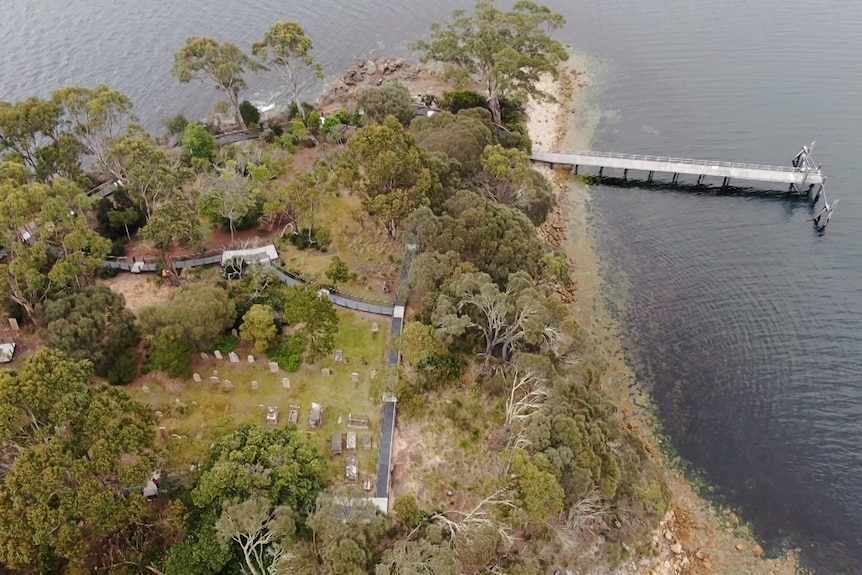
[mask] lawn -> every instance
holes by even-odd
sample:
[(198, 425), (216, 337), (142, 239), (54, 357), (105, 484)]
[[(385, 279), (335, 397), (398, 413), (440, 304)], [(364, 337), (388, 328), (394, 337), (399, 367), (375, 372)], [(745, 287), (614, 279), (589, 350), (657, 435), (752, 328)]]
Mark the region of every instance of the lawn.
[[(333, 356), (322, 358), (312, 365), (305, 364), (295, 373), (270, 373), (269, 360), (265, 356), (255, 357), (253, 364), (246, 361), (250, 351), (245, 345), (236, 350), (240, 363), (230, 363), (227, 353), (218, 361), (211, 352), (207, 360), (196, 356), (191, 370), (201, 376), (202, 381), (170, 379), (160, 373), (147, 374), (126, 389), (132, 396), (151, 405), (159, 413), (159, 424), (170, 438), (166, 443), (168, 458), (167, 468), (180, 474), (206, 459), (212, 442), (244, 423), (251, 422), (266, 425), (266, 411), (269, 406), (279, 407), (278, 427), (287, 425), (291, 405), (299, 405), (297, 427), (315, 440), (321, 453), (330, 458), (334, 479), (343, 481), (346, 452), (333, 458), (329, 452), (332, 432), (341, 432), (345, 438), (348, 431), (357, 432), (357, 455), (361, 480), (374, 478), (381, 417), (380, 395), (384, 390), (385, 374), (385, 354), (389, 323), (386, 317), (371, 318), (338, 309), (340, 323), (335, 348), (342, 350), (343, 362), (336, 362)], [(324, 406), (323, 426), (319, 429), (310, 428), (308, 421), (312, 401)], [(369, 430), (347, 428), (348, 413), (369, 417)], [(362, 447), (362, 434), (371, 434), (372, 448), (366, 451)], [(380, 331), (376, 337), (372, 336), (372, 321), (378, 322)], [(224, 379), (233, 383), (232, 391), (223, 391)], [(290, 379), (290, 389), (285, 389), (282, 382), (285, 377)], [(322, 373), (323, 367), (332, 370), (329, 377)], [(359, 374), (359, 382), (353, 382), (352, 373)], [(252, 389), (252, 381), (258, 381), (258, 389)], [(218, 377), (219, 383), (210, 382), (210, 377)]]

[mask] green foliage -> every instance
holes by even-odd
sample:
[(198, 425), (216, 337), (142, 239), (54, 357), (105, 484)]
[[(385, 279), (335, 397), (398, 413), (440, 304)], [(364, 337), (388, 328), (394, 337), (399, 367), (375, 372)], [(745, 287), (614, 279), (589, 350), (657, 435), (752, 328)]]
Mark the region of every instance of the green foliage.
[(326, 277), (335, 285), (355, 280), (358, 276), (355, 272), (351, 272), (346, 263), (337, 255), (332, 257), (330, 264), (326, 272)]
[(537, 88), (543, 73), (557, 74), (559, 64), (569, 58), (563, 45), (550, 37), (549, 32), (562, 27), (565, 22), (564, 18), (547, 8), (528, 1), (518, 1), (511, 12), (501, 12), (491, 0), (480, 0), (475, 6), (475, 15), (466, 16), (463, 10), (456, 10), (451, 21), (443, 25), (436, 23), (431, 26), (431, 42), (420, 41), (416, 46), (424, 52), (423, 59), (440, 61), (446, 65), (448, 75), (462, 87), (472, 82), (487, 87), (489, 105), (496, 123), (501, 124), (501, 98), (521, 99), (528, 95), (541, 99), (549, 99), (553, 97)]
[(307, 346), (308, 340), (306, 335), (302, 330), (292, 335), (281, 338), (278, 344), (269, 350), (268, 353), (270, 360), (276, 362), (280, 368), (288, 372), (296, 372), (302, 364), (304, 354)]
[(540, 261), (540, 266), (543, 279), (550, 282), (559, 283), (567, 285), (571, 283), (571, 279), (569, 275), (569, 269), (568, 262), (563, 256), (551, 253), (543, 255)]
[(449, 353), (435, 353), (420, 362), (416, 367), (416, 383), (417, 391), (423, 392), (442, 388), (460, 378), (464, 366), (463, 361), (460, 357)]
[(174, 116), (164, 119), (163, 124), (169, 135), (176, 137), (181, 137), (184, 133), (187, 126), (190, 122), (183, 114), (179, 113)]
[(286, 290), (286, 302), (283, 312), (283, 318), (286, 324), (291, 325), (304, 324), (303, 328), (309, 340), (308, 361), (313, 363), (318, 358), (328, 354), (334, 349), (334, 337), (338, 330), (338, 317), (331, 301), (324, 295), (319, 295), (315, 288), (308, 286), (288, 286)]
[(313, 111), (309, 113), (306, 121), (306, 125), (312, 133), (316, 133), (320, 128), (320, 115), (317, 111)]
[(210, 575), (221, 573), (235, 557), (229, 548), (223, 547), (218, 538), (216, 531), (216, 523), (220, 516), (221, 508), (209, 507), (198, 512), (186, 528), (184, 538), (169, 549), (165, 575)]
[(423, 519), (423, 513), (417, 503), (416, 498), (412, 495), (402, 495), (395, 499), (393, 509), (399, 522), (404, 526), (411, 529), (417, 526)]
[(81, 291), (46, 301), (36, 311), (41, 326), (40, 335), (49, 347), (65, 352), (71, 360), (90, 360), (93, 364), (97, 375), (107, 378), (113, 385), (129, 383), (137, 375), (137, 366), (140, 356), (137, 349), (141, 337), (135, 324), (135, 317), (125, 306), (124, 297), (103, 286), (88, 286)]
[(449, 543), (434, 544), (425, 538), (416, 540), (398, 540), (393, 547), (384, 553), (382, 562), (376, 566), (375, 575), (416, 575), (426, 573), (437, 575), (458, 575), (462, 572), (461, 567), (454, 551)]
[(0, 560), (7, 568), (22, 572), (79, 571), (90, 560), (97, 560), (107, 539), (142, 521), (147, 509), (143, 498), (135, 492), (123, 498), (119, 488), (143, 485), (157, 466), (157, 457), (153, 447), (156, 420), (149, 407), (133, 400), (117, 387), (90, 385), (90, 362), (71, 362), (61, 351), (42, 349), (28, 357), (19, 371), (0, 370), (0, 447), (6, 455), (4, 473), (0, 482)]
[(214, 349), (219, 351), (223, 354), (227, 354), (232, 351), (238, 348), (240, 344), (240, 339), (230, 334), (222, 334), (219, 338), (214, 348)]
[(223, 545), (233, 542), (241, 548), (247, 570), (243, 572), (263, 575), (268, 572), (272, 561), (273, 552), (281, 549), (279, 542), (285, 538), (293, 535), (296, 531), (295, 512), (288, 506), (275, 506), (265, 497), (253, 496), (243, 501), (225, 506), (216, 525), (217, 536)]
[(417, 117), (410, 126), (410, 132), (416, 137), (417, 143), (428, 151), (435, 152), (456, 163), (459, 176), (463, 179), (469, 179), (481, 169), (480, 159), (484, 149), (495, 141), (491, 126), (490, 114), (486, 111), (482, 114), (472, 110), (468, 113), (460, 113), (456, 115), (445, 112), (437, 113), (429, 117)]
[(166, 202), (158, 206), (139, 233), (141, 237), (152, 241), (159, 253), (162, 266), (175, 273), (174, 261), (172, 255), (172, 251), (175, 245), (190, 247), (201, 240), (202, 236), (193, 198), (185, 194), (177, 193)]
[(96, 219), (98, 223), (98, 230), (100, 234), (114, 241), (124, 238), (128, 241), (146, 222), (146, 212), (137, 204), (133, 202), (128, 193), (122, 189), (118, 189), (110, 196), (99, 200), (96, 209)]
[(331, 242), (331, 236), (329, 231), (325, 228), (319, 227), (312, 228), (314, 229), (304, 228), (289, 236), (289, 241), (296, 247), (301, 250), (305, 250), (310, 248), (314, 248), (322, 252), (326, 252)]
[(255, 127), (260, 123), (261, 113), (259, 109), (251, 102), (247, 100), (243, 100), (240, 104), (239, 111), (244, 123), (249, 127)]
[(387, 116), (393, 116), (404, 126), (409, 126), (415, 115), (409, 91), (405, 86), (397, 82), (389, 82), (379, 87), (368, 88), (359, 93), (358, 106), (363, 112), (363, 123), (371, 123), (382, 124)]
[(557, 468), (542, 454), (537, 454), (531, 458), (528, 452), (522, 449), (510, 449), (507, 453), (509, 459), (519, 501), (529, 521), (534, 523), (544, 521), (556, 514), (560, 514), (564, 508), (565, 494), (560, 482), (561, 471)]
[(486, 188), (493, 199), (498, 203), (520, 210), (528, 216), (533, 224), (537, 226), (543, 223), (554, 204), (554, 198), (546, 179), (532, 169), (529, 154), (517, 148), (506, 148), (500, 145), (489, 145), (483, 150), (481, 162), (484, 173)]
[(240, 335), (242, 339), (253, 343), (253, 353), (258, 354), (262, 354), (275, 343), (277, 335), (277, 329), (273, 314), (273, 308), (264, 304), (255, 304), (243, 315), (243, 322), (240, 328)]
[(186, 377), (190, 374), (191, 358), (194, 350), (188, 341), (181, 339), (173, 339), (166, 333), (161, 333), (154, 340), (148, 362), (150, 369), (162, 371), (172, 377)]
[(193, 158), (195, 158), (212, 161), (214, 157), (217, 146), (215, 139), (204, 127), (197, 123), (191, 122), (186, 125), (183, 137), (183, 146), (188, 154)]
[(221, 509), (224, 502), (245, 500), (257, 494), (265, 494), (273, 505), (284, 505), (301, 510), (311, 508), (327, 476), (328, 468), (325, 460), (318, 452), (313, 440), (307, 439), (292, 426), (281, 428), (266, 428), (248, 423), (217, 441), (213, 447), (209, 460), (202, 466), (200, 478), (191, 495), (196, 507)]
[(365, 126), (350, 139), (338, 165), (338, 181), (343, 185), (359, 193), (366, 211), (373, 216), (377, 216), (391, 237), (395, 236), (401, 222), (417, 207), (434, 205), (439, 202), (443, 189), (437, 171), (437, 165), (426, 151), (417, 145), (415, 140), (396, 119), (389, 117), (380, 125)]
[(325, 118), (321, 130), (324, 134), (331, 135), (338, 129), (342, 128), (345, 126), (357, 125), (359, 122), (357, 114), (344, 109), (341, 109)]
[(488, 108), (488, 102), (485, 97), (473, 91), (467, 90), (461, 90), (457, 91), (444, 91), (440, 107), (453, 114), (457, 114), (459, 111), (474, 108)]
[(224, 289), (213, 285), (192, 284), (180, 288), (172, 300), (143, 309), (139, 316), (139, 324), (144, 335), (154, 342), (164, 334), (171, 340), (187, 342), (193, 351), (211, 351), (219, 338), (220, 334), (233, 325), (235, 318), (235, 304)]

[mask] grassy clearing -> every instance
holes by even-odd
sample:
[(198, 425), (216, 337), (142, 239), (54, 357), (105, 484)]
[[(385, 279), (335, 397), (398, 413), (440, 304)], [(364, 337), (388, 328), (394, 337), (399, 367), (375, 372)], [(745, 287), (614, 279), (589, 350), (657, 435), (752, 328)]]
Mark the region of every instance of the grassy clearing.
[[(355, 430), (361, 479), (374, 477), (381, 417), (380, 399), (385, 379), (385, 352), (388, 330), (386, 318), (370, 319), (339, 309), (339, 331), (336, 337), (336, 348), (343, 351), (344, 363), (336, 363), (331, 355), (312, 365), (305, 364), (295, 373), (271, 373), (265, 356), (255, 357), (255, 364), (248, 363), (249, 346), (245, 344), (236, 350), (241, 362), (232, 365), (225, 353), (224, 360), (216, 360), (211, 353), (207, 361), (196, 356), (192, 369), (201, 375), (202, 381), (168, 379), (161, 373), (148, 374), (126, 388), (128, 392), (162, 414), (159, 421), (171, 438), (166, 445), (170, 469), (183, 470), (207, 457), (211, 443), (247, 421), (266, 425), (266, 407), (279, 406), (279, 426), (287, 425), (291, 404), (300, 406), (297, 427), (316, 440), (320, 452), (329, 456), (331, 434), (338, 431), (346, 435), (348, 413), (370, 417), (370, 430)], [(324, 405), (324, 423), (321, 429), (311, 429), (307, 423), (312, 401)], [(332, 458), (333, 478), (343, 478), (346, 453)], [(216, 373), (220, 381), (230, 380), (235, 387), (228, 392), (208, 379)], [(372, 450), (363, 451), (361, 438), (364, 433), (372, 436)], [(374, 338), (371, 333), (371, 321), (377, 321), (381, 332)], [(283, 377), (290, 378), (291, 390), (283, 389)], [(328, 377), (322, 374), (322, 368), (331, 368), (332, 375)], [(350, 375), (359, 373), (359, 383), (354, 383)], [(253, 391), (251, 381), (258, 381), (259, 389)]]
[(325, 222), (324, 226), (331, 232), (332, 241), (328, 252), (322, 253), (315, 250), (300, 251), (287, 241), (280, 242), (279, 249), (283, 265), (289, 269), (294, 269), (318, 281), (328, 283), (325, 274), (333, 255), (338, 255), (358, 277), (356, 281), (346, 283), (340, 286), (344, 291), (365, 297), (383, 300), (392, 298), (391, 294), (386, 294), (381, 290), (385, 281), (391, 288), (397, 276), (403, 254), (403, 246), (399, 243), (390, 241), (379, 225), (365, 214), (358, 197), (350, 195), (343, 195), (326, 200), (315, 216), (315, 222)]

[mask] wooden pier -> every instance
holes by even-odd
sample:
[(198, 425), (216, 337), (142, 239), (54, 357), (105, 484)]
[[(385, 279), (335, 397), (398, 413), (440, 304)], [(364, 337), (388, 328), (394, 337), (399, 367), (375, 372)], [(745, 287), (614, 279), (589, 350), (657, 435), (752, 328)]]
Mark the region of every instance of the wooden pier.
[(567, 167), (578, 175), (580, 167), (598, 168), (600, 177), (605, 176), (604, 169), (622, 170), (622, 179), (628, 179), (630, 170), (645, 173), (647, 181), (652, 181), (656, 173), (672, 174), (671, 184), (678, 184), (680, 175), (697, 176), (697, 185), (706, 184), (709, 177), (713, 180), (720, 178), (722, 187), (727, 187), (732, 180), (738, 180), (771, 184), (783, 184), (789, 187), (789, 191), (806, 192), (814, 205), (822, 198), (823, 206), (813, 220), (817, 228), (824, 229), (832, 214), (837, 201), (831, 204), (827, 200), (825, 190), (827, 178), (823, 173), (820, 165), (815, 163), (811, 155), (815, 142), (801, 149), (793, 159), (790, 166), (780, 166), (654, 156), (587, 151), (573, 151), (555, 152), (540, 150), (532, 150), (531, 161), (549, 164), (552, 168)]

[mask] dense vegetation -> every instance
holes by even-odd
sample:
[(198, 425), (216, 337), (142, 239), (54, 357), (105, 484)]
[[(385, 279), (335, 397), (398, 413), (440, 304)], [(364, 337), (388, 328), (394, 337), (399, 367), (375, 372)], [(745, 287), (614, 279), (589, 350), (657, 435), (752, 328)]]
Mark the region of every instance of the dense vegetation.
[[(130, 99), (106, 86), (62, 88), (49, 98), (0, 103), (0, 238), (4, 250), (2, 303), (8, 315), (36, 325), (48, 349), (33, 354), (19, 370), (0, 371), (0, 562), (17, 572), (215, 573), (536, 573), (560, 566), (581, 566), (578, 549), (600, 549), (589, 564), (617, 564), (633, 552), (644, 552), (645, 535), (666, 512), (668, 489), (638, 439), (622, 428), (601, 387), (603, 365), (572, 313), (554, 294), (568, 280), (567, 260), (536, 233), (555, 204), (549, 183), (530, 167), (523, 104), (526, 95), (547, 97), (534, 88), (540, 73), (555, 72), (566, 53), (546, 32), (563, 25), (562, 17), (527, 1), (506, 13), (481, 0), (473, 16), (458, 12), (453, 23), (432, 28), (431, 41), (420, 45), (426, 57), (446, 62), (452, 77), (479, 79), (489, 93), (451, 92), (442, 102), (449, 111), (415, 118), (408, 89), (392, 82), (360, 93), (356, 110), (343, 110), (321, 123), (319, 113), (299, 99), (303, 88), (321, 76), (310, 39), (296, 22), (277, 22), (248, 55), (232, 43), (192, 36), (175, 56), (172, 72), (180, 82), (199, 80), (225, 93), (221, 122), (263, 125), (260, 141), (220, 147), (210, 128), (174, 116), (164, 143), (136, 124)], [(266, 266), (229, 261), (224, 274), (177, 270), (177, 248), (200, 251), (214, 227), (226, 229), (233, 245), (238, 230), (257, 227), (279, 230), (301, 249), (327, 250), (331, 234), (314, 220), (322, 205), (344, 196), (356, 197), (360, 218), (379, 228), (382, 247), (400, 251), (405, 240), (420, 247), (408, 280), (415, 315), (400, 339), (404, 368), (386, 384), (399, 397), (401, 418), (419, 428), (445, 418), (459, 457), (477, 470), (456, 505), (438, 485), (394, 500), (394, 523), (368, 500), (333, 479), (315, 444), (290, 425), (277, 429), (220, 422), (221, 436), (193, 470), (175, 468), (156, 441), (155, 413), (110, 384), (127, 384), (143, 369), (187, 378), (194, 353), (237, 347), (240, 339), (290, 372), (332, 353), (339, 320), (331, 302), (313, 286), (287, 287)], [(159, 279), (178, 286), (171, 300), (131, 314), (122, 297), (94, 283), (108, 254), (120, 255), (132, 239), (147, 239), (159, 254)], [(293, 100), (286, 122), (269, 122), (240, 97), (247, 70), (277, 71)], [(157, 469), (181, 479), (155, 502), (145, 502), (139, 491)], [(320, 146), (325, 151), (309, 173), (293, 170), (291, 154), (298, 146)], [(337, 255), (325, 272), (334, 286), (359, 279)], [(98, 181), (114, 181), (118, 189), (98, 202), (86, 192)]]

